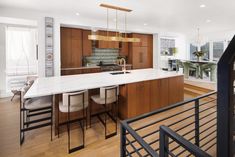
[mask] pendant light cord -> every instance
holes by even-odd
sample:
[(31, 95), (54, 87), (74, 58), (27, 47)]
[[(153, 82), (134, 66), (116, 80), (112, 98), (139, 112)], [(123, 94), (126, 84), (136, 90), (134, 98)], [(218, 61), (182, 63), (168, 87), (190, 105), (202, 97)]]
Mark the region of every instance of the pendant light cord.
[(109, 28), (109, 9), (107, 7), (107, 38), (109, 35), (109, 30), (108, 32)]

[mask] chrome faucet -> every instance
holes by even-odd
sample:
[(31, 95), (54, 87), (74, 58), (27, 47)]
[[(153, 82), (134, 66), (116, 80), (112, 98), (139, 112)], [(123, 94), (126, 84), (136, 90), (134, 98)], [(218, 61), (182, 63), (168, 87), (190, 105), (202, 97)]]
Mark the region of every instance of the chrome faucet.
[(122, 70), (125, 74), (126, 72), (126, 60), (123, 58), (122, 58), (119, 60), (123, 62), (123, 65)]

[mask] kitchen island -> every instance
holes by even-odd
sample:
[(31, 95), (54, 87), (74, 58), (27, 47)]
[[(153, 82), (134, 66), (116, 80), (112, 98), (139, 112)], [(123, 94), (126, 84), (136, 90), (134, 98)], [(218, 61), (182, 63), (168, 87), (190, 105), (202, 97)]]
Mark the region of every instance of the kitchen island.
[[(55, 96), (54, 103), (54, 107), (55, 119), (57, 116), (58, 108), (58, 104), (61, 98), (61, 94), (67, 92), (72, 92), (82, 90), (89, 90), (89, 94), (90, 96), (98, 91), (98, 88), (106, 86), (119, 85), (120, 96), (119, 101), (119, 118), (124, 119), (129, 118), (155, 110), (168, 105), (182, 101), (184, 100), (183, 91), (183, 75), (175, 72), (170, 72), (153, 69), (141, 69), (137, 70), (130, 70), (129, 73), (112, 75), (111, 72), (106, 72), (86, 74), (61, 76), (45, 78), (38, 78), (31, 87), (25, 95), (24, 98), (29, 98), (52, 95)], [(63, 123), (66, 119), (66, 115), (60, 117), (59, 123)], [(74, 114), (75, 118), (79, 114)], [(95, 109), (98, 113), (99, 109)]]

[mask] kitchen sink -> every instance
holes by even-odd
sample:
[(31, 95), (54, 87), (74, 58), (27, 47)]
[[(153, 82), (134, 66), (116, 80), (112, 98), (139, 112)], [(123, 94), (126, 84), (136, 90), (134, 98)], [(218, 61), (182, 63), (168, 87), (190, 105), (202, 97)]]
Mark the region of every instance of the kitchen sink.
[(109, 74), (113, 75), (126, 74), (127, 74), (131, 73), (127, 71), (126, 72), (120, 71), (118, 72), (113, 72)]

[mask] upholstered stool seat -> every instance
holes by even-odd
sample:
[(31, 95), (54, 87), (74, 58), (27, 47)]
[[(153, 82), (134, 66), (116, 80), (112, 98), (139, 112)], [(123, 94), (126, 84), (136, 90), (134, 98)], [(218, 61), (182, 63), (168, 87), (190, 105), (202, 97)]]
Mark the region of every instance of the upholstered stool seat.
[[(85, 110), (87, 110), (88, 106), (88, 92), (87, 90), (83, 90), (83, 91), (74, 92), (70, 93), (63, 93), (62, 100), (59, 104), (59, 110), (57, 120), (58, 126), (58, 138), (59, 136), (59, 125), (60, 127), (59, 121), (59, 117), (60, 113), (59, 112), (66, 113), (67, 113), (67, 122), (68, 140), (68, 149), (69, 153), (71, 153), (77, 150), (84, 148), (85, 142), (85, 130), (84, 128)], [(80, 145), (76, 147), (72, 148), (70, 146), (70, 123), (72, 123), (70, 115), (71, 112), (77, 112), (80, 114), (78, 120), (75, 120), (79, 122), (82, 129), (82, 134), (83, 140), (82, 138), (83, 143)], [(82, 111), (84, 112), (79, 112), (77, 111)], [(86, 113), (86, 118), (87, 116), (87, 111)], [(73, 122), (75, 122), (74, 119)], [(87, 126), (87, 121), (86, 124)]]
[(52, 103), (51, 100), (52, 100), (52, 96), (43, 96), (45, 97), (41, 97), (29, 99), (28, 98), (25, 102), (25, 109), (31, 110), (43, 108), (50, 107)]
[[(99, 119), (105, 127), (105, 137), (106, 139), (113, 136), (117, 134), (117, 123), (118, 105), (118, 96), (119, 90), (118, 86), (110, 86), (108, 87), (104, 87), (100, 88), (100, 94), (98, 95), (91, 96), (91, 98), (95, 104), (101, 105), (103, 106), (105, 110), (104, 111), (104, 119), (103, 121), (101, 117), (99, 114), (97, 115)], [(116, 131), (110, 134), (107, 134), (107, 116), (108, 116), (112, 119), (115, 124), (116, 128)], [(90, 111), (92, 111), (92, 105), (90, 105)], [(92, 115), (92, 113), (89, 114)], [(111, 110), (109, 109), (112, 108)], [(91, 118), (90, 119), (91, 121)]]

